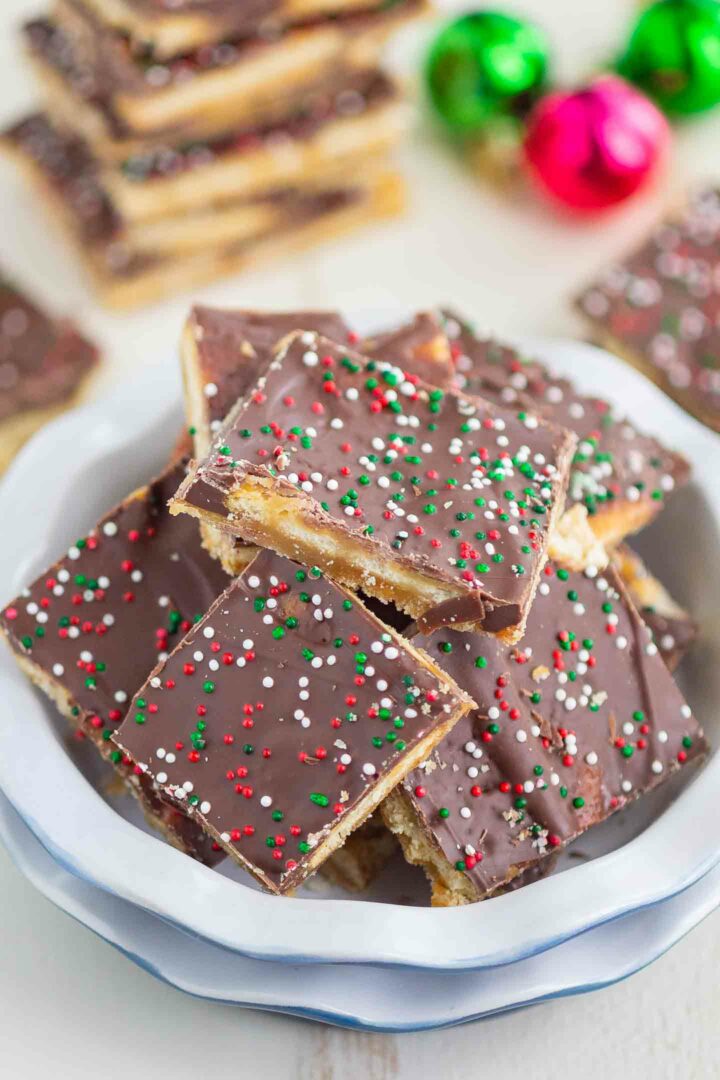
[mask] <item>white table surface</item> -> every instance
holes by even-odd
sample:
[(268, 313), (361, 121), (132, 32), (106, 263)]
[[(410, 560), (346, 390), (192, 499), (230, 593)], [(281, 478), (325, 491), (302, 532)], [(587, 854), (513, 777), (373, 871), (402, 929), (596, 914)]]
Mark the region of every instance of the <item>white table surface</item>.
[[(652, 1076), (665, 1080), (713, 1077), (720, 1075), (720, 914), (716, 913), (660, 962), (618, 987), (455, 1030), (417, 1035), (389, 1036), (348, 1033), (299, 1021), (200, 1003), (156, 982), (41, 898), (0, 852), (0, 1072), (13, 1080), (33, 1080), (48, 1073), (69, 1080), (142, 1077), (255, 1078), (311, 1080), (384, 1080), (435, 1077), (451, 1080), (482, 1075), (565, 1077)], [(672, 168), (655, 190), (608, 219), (584, 225), (564, 221), (522, 193), (509, 200), (475, 182), (425, 130), (419, 130), (401, 155), (414, 197), (407, 218), (300, 258), (196, 293), (210, 303), (254, 306), (338, 305), (371, 308), (450, 302), (502, 334), (573, 334), (579, 330), (565, 299), (594, 269), (638, 237), (686, 183), (719, 175), (720, 117), (687, 125), (676, 137)], [(37, 202), (6, 162), (0, 162), (0, 264), (47, 302), (77, 317), (102, 343), (107, 359), (96, 393), (164, 354), (175, 343), (188, 302), (187, 296), (138, 313), (110, 315), (98, 309), (71, 255), (49, 229)], [(567, 79), (588, 71), (614, 53), (635, 6), (631, 0), (527, 0), (503, 5), (541, 18), (558, 53), (558, 71)], [(39, 9), (31, 0), (2, 0), (0, 7), (0, 123), (34, 102), (34, 87), (17, 48), (14, 25)], [(392, 49), (401, 66), (411, 64), (430, 28), (405, 33)]]

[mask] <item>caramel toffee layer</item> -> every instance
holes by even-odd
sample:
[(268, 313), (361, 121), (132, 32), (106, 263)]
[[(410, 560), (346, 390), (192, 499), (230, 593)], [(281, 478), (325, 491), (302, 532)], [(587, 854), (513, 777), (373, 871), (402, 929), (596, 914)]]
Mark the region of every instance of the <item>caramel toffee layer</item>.
[[(521, 623), (532, 598), (538, 571), (545, 559), (548, 534), (554, 512), (561, 505), (574, 439), (568, 433), (523, 410), (515, 412), (428, 385), (394, 365), (371, 360), (311, 333), (300, 333), (287, 340), (254, 391), (235, 408), (220, 431), (206, 460), (190, 476), (178, 494), (177, 510), (184, 507), (239, 534), (232, 507), (233, 491), (249, 481), (261, 483), (283, 496), (309, 504), (310, 530), (331, 529), (364, 542), (370, 552), (458, 588), (458, 595), (428, 616), (431, 622), (473, 622), (494, 633)], [(372, 594), (373, 582), (363, 586)]]
[(691, 199), (682, 215), (658, 225), (646, 242), (624, 260), (609, 268), (579, 298), (578, 307), (590, 319), (603, 343), (618, 350), (625, 359), (638, 359), (643, 369), (664, 389), (715, 428), (720, 428), (720, 293), (717, 284), (720, 267), (720, 188), (702, 191)]
[(321, 844), (344, 836), (343, 823), (358, 825), (375, 804), (387, 782), (435, 731), (437, 737), (469, 706), (442, 673), (431, 669), (363, 608), (358, 600), (319, 574), (266, 551), (231, 585), (136, 696), (115, 741), (164, 792), (195, 817), (244, 866), (272, 891), (284, 892), (298, 885), (325, 855)]
[(615, 416), (609, 402), (580, 393), (568, 379), (557, 376), (544, 365), (492, 339), (476, 336), (471, 327), (455, 314), (447, 313), (445, 328), (452, 341), (459, 385), (465, 392), (478, 395), (508, 407), (533, 409), (544, 418), (567, 428), (578, 436), (579, 444), (572, 464), (568, 500), (584, 504), (590, 515), (599, 517), (621, 504), (644, 505), (650, 517), (661, 508), (664, 500), (676, 485), (687, 481), (689, 467), (680, 455), (667, 449), (657, 440), (643, 434), (628, 420)]
[(447, 631), (414, 639), (466, 690), (479, 706), (457, 725), (422, 767), (407, 776), (401, 789), (411, 802), (419, 826), (440, 858), (464, 876), (479, 899), (663, 780), (706, 749), (704, 736), (614, 571), (571, 573), (547, 565), (519, 647), (507, 648), (490, 638)]
[[(195, 521), (170, 516), (166, 503), (184, 475), (184, 465), (176, 465), (101, 520), (96, 527), (70, 547), (69, 552), (1, 612), (0, 625), (16, 654), (33, 666), (36, 679), (47, 693), (57, 691), (67, 700), (72, 720), (127, 777), (132, 771), (109, 740), (124, 715), (130, 701), (157, 662), (175, 645), (224, 588), (228, 580), (219, 566), (202, 548)], [(186, 844), (208, 859), (210, 846), (198, 829), (173, 810), (167, 822), (174, 833), (183, 832)], [(153, 813), (158, 813), (157, 801), (145, 783), (145, 798), (151, 800)]]
[(68, 401), (74, 394), (85, 377), (98, 363), (97, 349), (69, 323), (52, 319), (0, 273), (0, 422), (21, 413), (46, 408)]

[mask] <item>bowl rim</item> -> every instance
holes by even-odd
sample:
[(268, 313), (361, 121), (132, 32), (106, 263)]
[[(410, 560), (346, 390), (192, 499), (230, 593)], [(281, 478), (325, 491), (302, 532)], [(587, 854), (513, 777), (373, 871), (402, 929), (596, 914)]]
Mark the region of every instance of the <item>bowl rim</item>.
[[(77, 771), (46, 715), (52, 707), (30, 686), (5, 649), (0, 661), (0, 677), (7, 696), (6, 720), (0, 727), (0, 786), (42, 845), (75, 875), (158, 916), (190, 934), (248, 957), (290, 963), (352, 963), (450, 970), (493, 968), (530, 957), (611, 920), (660, 902), (691, 886), (720, 862), (720, 840), (706, 810), (720, 782), (720, 757), (716, 752), (671, 805), (638, 836), (608, 854), (517, 891), (473, 905), (447, 909), (425, 909), (355, 900), (281, 898), (261, 893), (213, 872), (121, 818)], [(15, 526), (0, 537), (0, 595), (14, 596), (30, 578), (29, 569), (52, 529), (62, 520), (66, 529), (71, 492), (89, 465), (112, 452), (122, 462), (130, 453), (149, 454), (178, 408), (167, 386), (178, 383), (174, 361), (154, 363), (141, 376), (90, 405), (65, 415), (44, 429), (21, 452), (0, 486), (0, 504)], [(583, 371), (582, 388), (602, 394), (622, 380), (665, 438), (681, 447), (697, 468), (694, 481), (704, 495), (716, 523), (720, 525), (720, 468), (707, 468), (708, 460), (720, 460), (720, 440), (679, 408), (650, 382), (609, 353), (579, 341), (538, 341), (524, 344), (562, 370)], [(37, 505), (24, 494), (35, 486), (35, 476), (43, 475), (45, 533), (37, 528)]]
[[(402, 1018), (390, 1020), (397, 1007), (397, 982), (410, 977), (410, 973), (394, 968), (394, 980), (385, 978), (393, 969), (364, 969), (366, 978), (359, 983), (345, 967), (331, 969), (336, 982), (328, 986), (328, 967), (323, 965), (320, 972), (321, 989), (307, 984), (308, 966), (302, 970), (306, 978), (287, 980), (283, 969), (227, 952), (218, 953), (201, 942), (191, 943), (185, 935), (129, 904), (74, 877), (45, 850), (4, 796), (0, 795), (0, 837), (17, 869), (49, 900), (155, 978), (193, 996), (223, 1004), (288, 1014), (356, 1030), (397, 1033), (443, 1028), (614, 985), (654, 963), (720, 905), (720, 866), (686, 891), (645, 911), (628, 915), (612, 927), (599, 928), (555, 951), (495, 972), (467, 973), (473, 984), (457, 994), (458, 972), (426, 973), (422, 988), (410, 982), (401, 997), (410, 1004)], [(425, 1005), (424, 1016), (413, 1016), (413, 990), (418, 990)], [(372, 988), (366, 987), (368, 973), (372, 972)]]

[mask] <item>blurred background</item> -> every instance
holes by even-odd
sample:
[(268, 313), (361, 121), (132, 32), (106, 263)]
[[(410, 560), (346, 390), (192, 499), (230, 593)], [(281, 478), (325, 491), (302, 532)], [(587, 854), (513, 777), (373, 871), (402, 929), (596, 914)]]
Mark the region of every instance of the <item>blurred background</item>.
[[(571, 221), (523, 186), (509, 193), (477, 179), (438, 132), (425, 109), (419, 109), (398, 157), (410, 191), (406, 216), (359, 230), (346, 238), (127, 314), (103, 311), (93, 295), (73, 251), (51, 227), (37, 197), (11, 163), (0, 155), (0, 195), (4, 218), (0, 238), (0, 264), (55, 311), (70, 313), (101, 346), (107, 360), (94, 389), (127, 376), (134, 366), (150, 364), (173, 349), (191, 298), (218, 305), (285, 308), (314, 305), (389, 311), (447, 302), (503, 336), (568, 334), (580, 330), (567, 299), (601, 267), (641, 238), (663, 209), (677, 201), (686, 185), (712, 177), (720, 159), (720, 110), (676, 125), (670, 160), (659, 181), (609, 214)], [(499, 9), (535, 20), (545, 31), (555, 59), (555, 73), (560, 82), (586, 78), (619, 52), (636, 17), (638, 5), (629, 0), (607, 0), (602, 4), (565, 0), (510, 2)], [(19, 43), (18, 27), (23, 20), (42, 12), (42, 5), (32, 0), (3, 0), (0, 16), (0, 120), (3, 126), (37, 105), (38, 90)], [(429, 41), (447, 15), (469, 8), (444, 2), (435, 4), (435, 14), (398, 30), (387, 47), (388, 65), (415, 85)]]

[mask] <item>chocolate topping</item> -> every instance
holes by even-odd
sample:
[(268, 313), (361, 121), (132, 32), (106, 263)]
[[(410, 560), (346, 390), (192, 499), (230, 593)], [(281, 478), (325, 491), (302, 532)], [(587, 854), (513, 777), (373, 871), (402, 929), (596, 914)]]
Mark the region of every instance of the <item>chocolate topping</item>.
[(644, 606), (639, 609), (640, 613), (669, 669), (673, 671), (697, 639), (698, 635), (698, 624), (688, 615), (667, 615), (652, 607)]
[(69, 322), (53, 320), (5, 278), (0, 275), (0, 422), (22, 412), (49, 407), (70, 399), (84, 378), (98, 363), (98, 351)]
[(447, 337), (436, 315), (428, 312), (421, 312), (414, 316), (412, 322), (365, 340), (360, 348), (363, 354), (401, 367), (405, 370), (417, 375), (425, 382), (446, 389), (452, 385), (454, 371)]
[(657, 439), (641, 434), (630, 421), (615, 416), (609, 402), (579, 393), (570, 380), (554, 374), (544, 365), (495, 340), (476, 336), (469, 325), (456, 315), (447, 312), (445, 327), (453, 345), (458, 384), (465, 392), (478, 395), (508, 407), (533, 409), (546, 419), (572, 430), (580, 440), (572, 465), (568, 499), (586, 506), (590, 515), (601, 515), (621, 502), (644, 503), (652, 514), (660, 509), (667, 494), (688, 478), (689, 468), (682, 456), (667, 449)]
[[(206, 417), (209, 430), (215, 432), (238, 399), (245, 396), (268, 367), (274, 350), (281, 339), (295, 330), (310, 330), (339, 343), (358, 340), (339, 313), (328, 311), (304, 311), (277, 313), (195, 306), (189, 316), (186, 331), (193, 339), (194, 351), (185, 363), (192, 368), (193, 381), (201, 381), (206, 404)], [(410, 322), (361, 342), (359, 348), (363, 355), (398, 365), (428, 381), (425, 375), (435, 373), (435, 385), (444, 385), (449, 363), (449, 347), (434, 315), (419, 313)]]
[(414, 638), (475, 701), (479, 708), (464, 717), (423, 766), (408, 776), (402, 785), (424, 829), (454, 867), (468, 874), (480, 898), (669, 776), (677, 767), (707, 750), (704, 737), (613, 568), (604, 573), (570, 573), (548, 565), (528, 618), (526, 632), (519, 646), (508, 648), (495, 639), (449, 631)]
[(230, 587), (136, 696), (115, 740), (165, 792), (221, 839), (227, 850), (268, 888), (284, 892), (298, 885), (309, 871), (317, 846), (342, 824), (344, 815), (372, 809), (367, 800), (418, 744), (464, 709), (451, 684), (442, 681), (351, 596), (318, 573), (264, 551)]
[(3, 137), (11, 147), (27, 156), (40, 171), (45, 181), (64, 205), (73, 230), (83, 245), (108, 245), (121, 238), (123, 224), (100, 180), (98, 163), (83, 139), (56, 128), (46, 114), (38, 113), (25, 118), (4, 132)]
[[(130, 773), (108, 740), (127, 709), (127, 705), (156, 663), (206, 610), (228, 581), (220, 567), (202, 548), (195, 521), (170, 515), (165, 505), (184, 475), (184, 465), (177, 465), (112, 511), (1, 613), (0, 624), (14, 650), (40, 668), (49, 684), (58, 684), (70, 697), (78, 726), (126, 776)], [(169, 821), (191, 839), (205, 860), (217, 858), (195, 828), (192, 832), (173, 809)], [(153, 802), (152, 811), (165, 813), (146, 783), (145, 797)]]
[(550, 522), (565, 483), (573, 436), (527, 413), (500, 409), (485, 402), (428, 386), (393, 365), (370, 360), (309, 332), (291, 337), (251, 394), (235, 408), (219, 432), (209, 456), (188, 479), (177, 496), (206, 514), (220, 516), (229, 532), (237, 531), (227, 496), (250, 475), (275, 480), (277, 490), (290, 497), (297, 492), (314, 500), (313, 524), (320, 528), (330, 523), (380, 551), (390, 561), (399, 561), (459, 587), (474, 601), (475, 619), (481, 619), (488, 600), (493, 609), (510, 604), (522, 616), (530, 603), (538, 569), (544, 559)]
[(716, 285), (720, 268), (720, 188), (701, 191), (689, 201), (684, 213), (659, 225), (646, 242), (624, 260), (612, 266), (582, 293), (577, 303), (582, 313), (592, 321), (604, 343), (639, 357), (653, 378), (672, 396), (681, 395), (685, 405), (712, 426), (720, 429), (720, 293)]
[(684, 609), (677, 604), (659, 580), (653, 576), (638, 554), (626, 544), (621, 544), (612, 552), (612, 560), (632, 600), (652, 634), (653, 639), (670, 670), (674, 670), (684, 655), (696, 639), (699, 631), (698, 625)]
[(227, 310), (195, 306), (189, 318), (188, 331), (194, 338), (199, 372), (207, 405), (207, 417), (212, 430), (222, 421), (239, 398), (248, 393), (270, 362), (274, 348), (281, 339), (294, 330), (314, 330), (334, 340), (344, 341), (350, 331), (339, 313), (329, 311), (304, 311), (284, 313), (267, 313), (244, 310)]

